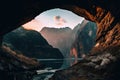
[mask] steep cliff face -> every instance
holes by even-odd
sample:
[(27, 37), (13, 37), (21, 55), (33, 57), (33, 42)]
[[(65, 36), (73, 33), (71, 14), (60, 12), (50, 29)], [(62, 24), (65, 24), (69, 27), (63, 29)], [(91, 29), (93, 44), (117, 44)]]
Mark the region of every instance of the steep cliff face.
[[(106, 80), (119, 80), (119, 73), (120, 71), (118, 67), (119, 67), (120, 57), (119, 53), (120, 53), (119, 48), (120, 50), (120, 14), (120, 9), (119, 0), (114, 1), (114, 0), (70, 0), (64, 1), (66, 0), (57, 0), (59, 1), (54, 0), (50, 0), (46, 2), (45, 0), (44, 1), (36, 0), (29, 0), (23, 1), (25, 0), (21, 0), (17, 1), (14, 1), (14, 3), (10, 1), (4, 1), (0, 3), (0, 8), (2, 12), (0, 14), (1, 14), (0, 17), (0, 41), (3, 41), (1, 40), (4, 34), (10, 31), (20, 25), (30, 20), (41, 12), (53, 8), (58, 7), (70, 10), (77, 14), (97, 23), (98, 27), (97, 32), (97, 40), (96, 38), (97, 43), (95, 47), (91, 53), (94, 55), (89, 55), (88, 58), (83, 60), (72, 68), (68, 69), (67, 72), (61, 71), (57, 72), (53, 78), (53, 80), (61, 80), (61, 77), (63, 80), (67, 79), (68, 80), (77, 80), (81, 79), (86, 80), (99, 80), (97, 79)], [(68, 77), (69, 74), (72, 74), (70, 73), (75, 74), (77, 75), (75, 76)], [(9, 7), (5, 7), (6, 4)], [(48, 3), (47, 7), (46, 4), (46, 3)], [(94, 50), (97, 49), (96, 51)], [(92, 64), (94, 65), (89, 65)]]
[(78, 57), (82, 57), (82, 54), (88, 54), (91, 49), (92, 49), (95, 44), (95, 39), (96, 35), (97, 25), (93, 22), (85, 20), (80, 24), (79, 24), (75, 27), (73, 31), (76, 31), (75, 37), (76, 37), (73, 44), (72, 44), (71, 48), (71, 54), (75, 54), (74, 53), (72, 50), (74, 50), (75, 49), (77, 53)]

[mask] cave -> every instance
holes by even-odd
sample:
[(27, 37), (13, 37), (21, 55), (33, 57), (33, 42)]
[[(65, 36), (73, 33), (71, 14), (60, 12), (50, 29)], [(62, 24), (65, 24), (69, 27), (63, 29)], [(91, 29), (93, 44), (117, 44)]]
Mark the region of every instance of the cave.
[[(0, 17), (1, 17), (0, 24), (0, 43), (2, 43), (2, 39), (4, 35), (12, 30), (25, 23), (29, 21), (39, 14), (40, 13), (46, 10), (56, 8), (58, 7), (62, 9), (66, 9), (71, 11), (83, 17), (88, 20), (95, 22), (96, 22), (97, 26), (98, 26), (97, 31), (96, 43), (95, 47), (91, 50), (90, 55), (86, 56), (86, 58), (77, 64), (65, 70), (57, 71), (50, 80), (62, 80), (60, 79), (67, 80), (113, 80), (119, 80), (120, 71), (119, 67), (120, 65), (119, 58), (120, 60), (119, 52), (120, 54), (119, 48), (120, 50), (120, 33), (119, 35), (120, 30), (119, 25), (120, 27), (120, 17), (119, 15), (120, 11), (119, 6), (120, 8), (119, 2), (118, 0), (114, 1), (110, 0), (111, 1), (105, 1), (98, 0), (100, 1), (92, 0), (76, 0), (78, 1), (68, 0), (64, 1), (58, 0), (59, 1), (53, 0), (49, 1), (29, 0), (23, 1), (25, 0), (20, 0), (22, 1), (18, 1), (10, 2), (12, 1), (7, 1), (7, 3), (4, 1), (0, 3), (0, 8), (2, 11)], [(1, 55), (0, 57), (3, 62), (6, 57), (4, 57), (2, 47), (0, 51)], [(39, 63), (33, 62), (34, 64), (31, 65), (38, 64)], [(8, 60), (7, 60), (8, 62), (10, 61)], [(70, 77), (67, 76), (70, 75)]]
[[(59, 68), (56, 66), (61, 66), (63, 69), (71, 66), (74, 64), (76, 64), (80, 59), (81, 61), (82, 57), (89, 54), (89, 52), (95, 44), (95, 40), (97, 27), (96, 23), (87, 20), (83, 18), (68, 10), (58, 8), (54, 8), (54, 9), (47, 10), (41, 13), (33, 19), (30, 21), (22, 25), (16, 29), (4, 35), (2, 43), (2, 46), (7, 47), (8, 47), (12, 50), (16, 51), (16, 53), (21, 53), (28, 57), (33, 58), (40, 60), (40, 63), (42, 63), (47, 66), (53, 68)], [(60, 54), (62, 54), (64, 58), (63, 59), (63, 65), (61, 60), (62, 58)], [(54, 64), (54, 66), (52, 66), (53, 64), (54, 63), (60, 63), (58, 64)], [(50, 49), (50, 45), (52, 46)], [(57, 61), (59, 62), (54, 62)]]

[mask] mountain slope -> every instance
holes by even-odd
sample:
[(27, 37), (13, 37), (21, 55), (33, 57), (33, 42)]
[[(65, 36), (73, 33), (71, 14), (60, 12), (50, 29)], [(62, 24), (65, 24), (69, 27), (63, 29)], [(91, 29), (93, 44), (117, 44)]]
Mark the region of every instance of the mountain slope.
[(4, 36), (3, 43), (3, 45), (6, 45), (10, 47), (11, 49), (16, 50), (20, 52), (24, 53), (24, 55), (29, 57), (36, 58), (45, 59), (50, 58), (54, 59), (53, 58), (59, 59), (58, 58), (62, 59), (63, 57), (61, 53), (58, 49), (54, 48), (50, 45), (49, 46), (48, 42), (40, 35), (41, 34), (33, 30), (27, 30), (21, 27), (19, 28), (18, 29), (11, 32)]
[(72, 35), (71, 34), (72, 30), (71, 29), (67, 27), (63, 28), (54, 28), (44, 27), (40, 32), (43, 37), (48, 41), (48, 43), (52, 45), (52, 46), (57, 48), (63, 53), (64, 57), (68, 57), (70, 52), (70, 47), (73, 41), (72, 36), (71, 38)]

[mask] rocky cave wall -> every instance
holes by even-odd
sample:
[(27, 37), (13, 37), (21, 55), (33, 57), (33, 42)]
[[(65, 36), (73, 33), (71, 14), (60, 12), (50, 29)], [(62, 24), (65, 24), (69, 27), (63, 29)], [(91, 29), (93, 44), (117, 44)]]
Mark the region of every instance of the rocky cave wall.
[[(62, 75), (62, 74), (64, 71), (59, 72), (55, 74), (58, 78), (53, 78), (53, 80), (62, 80), (57, 76), (60, 74), (63, 76), (67, 75), (65, 74), (75, 73), (79, 70), (76, 71), (76, 69), (78, 69), (84, 65), (84, 63), (89, 63), (93, 61), (95, 61), (95, 59), (98, 59), (98, 63), (97, 60), (94, 66), (93, 67), (93, 71), (97, 66), (97, 68), (101, 68), (99, 67), (104, 65), (105, 64), (101, 61), (105, 61), (102, 59), (106, 59), (106, 57), (109, 57), (111, 61), (115, 59), (117, 59), (117, 61), (119, 61), (120, 57), (119, 55), (120, 43), (120, 14), (120, 9), (119, 0), (108, 0), (110, 1), (102, 0), (64, 0), (47, 0), (49, 1), (42, 0), (44, 1), (38, 0), (20, 0), (18, 1), (2, 1), (0, 4), (0, 11), (1, 9), (0, 18), (0, 44), (2, 41), (2, 37), (7, 33), (21, 25), (29, 21), (42, 12), (46, 10), (52, 9), (55, 8), (60, 8), (70, 10), (79, 15), (84, 17), (89, 20), (96, 22), (98, 27), (96, 41), (97, 43), (91, 52), (93, 54), (99, 53), (98, 54), (98, 55), (88, 57), (87, 62), (84, 62), (84, 61), (78, 64), (79, 68), (75, 66), (75, 67), (71, 68), (73, 69), (70, 73), (69, 68), (67, 72), (65, 72), (67, 73)], [(109, 68), (116, 68), (116, 65), (110, 65), (113, 66)], [(66, 79), (68, 80), (73, 80), (72, 78), (70, 79)], [(86, 78), (82, 80), (88, 80)], [(111, 56), (112, 54), (112, 58), (111, 60)], [(117, 63), (117, 64), (118, 65), (120, 63)], [(87, 74), (86, 71), (85, 74)], [(78, 78), (78, 77), (79, 76), (75, 77)], [(74, 79), (77, 80), (79, 79)], [(99, 61), (100, 59), (100, 63)], [(99, 66), (98, 64), (99, 62)], [(109, 72), (109, 69), (108, 70)], [(74, 71), (75, 69), (75, 72)]]

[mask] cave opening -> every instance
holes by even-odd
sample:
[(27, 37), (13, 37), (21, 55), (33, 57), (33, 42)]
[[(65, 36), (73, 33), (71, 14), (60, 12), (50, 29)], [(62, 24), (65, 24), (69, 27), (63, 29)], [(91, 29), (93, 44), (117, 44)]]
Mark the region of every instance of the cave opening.
[[(48, 62), (51, 60), (59, 60), (63, 59), (63, 64), (60, 60), (60, 64), (54, 67), (54, 68), (61, 65), (62, 63), (62, 68), (66, 68), (75, 64), (80, 60), (85, 57), (85, 55), (89, 54), (91, 49), (94, 47), (95, 43), (96, 33), (97, 27), (96, 23), (90, 21), (83, 18), (68, 10), (57, 8), (53, 9), (51, 9), (43, 12), (41, 13), (32, 20), (20, 26), (20, 27), (5, 35), (3, 39), (3, 45), (9, 47), (17, 53), (22, 53), (26, 56), (37, 59), (44, 63), (45, 61), (43, 60), (49, 60)], [(49, 64), (51, 63), (47, 63), (47, 66), (54, 66)], [(54, 49), (51, 49), (52, 48)]]

